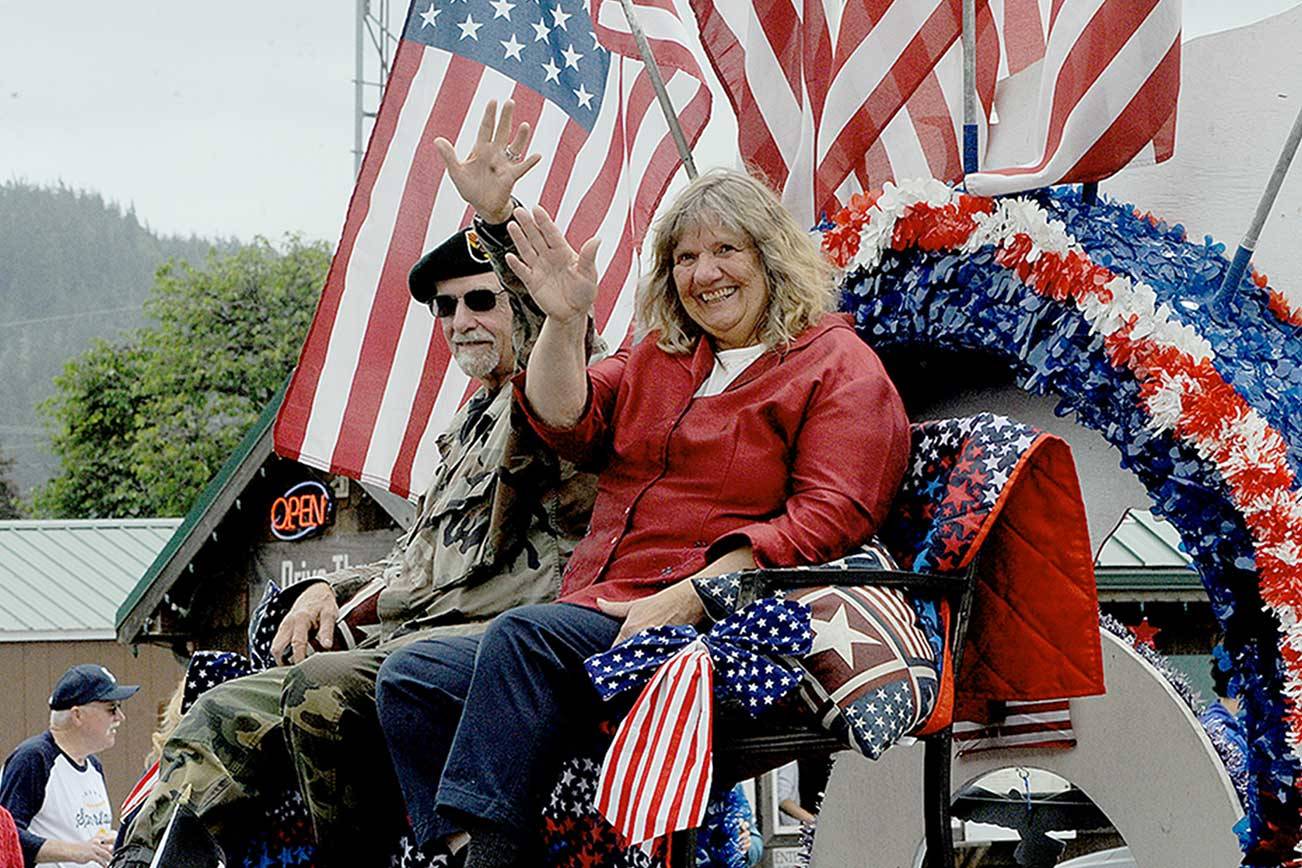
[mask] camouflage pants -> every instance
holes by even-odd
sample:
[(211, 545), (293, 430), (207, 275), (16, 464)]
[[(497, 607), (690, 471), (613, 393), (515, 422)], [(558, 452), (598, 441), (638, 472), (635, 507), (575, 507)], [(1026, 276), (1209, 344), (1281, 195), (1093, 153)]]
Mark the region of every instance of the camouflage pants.
[(377, 858), (405, 827), (405, 813), (376, 713), (375, 685), (379, 667), (393, 646), (383, 648), (320, 653), (295, 666), (268, 670), (219, 685), (203, 694), (166, 742), (160, 765), (160, 779), (129, 832), (126, 844), (154, 851), (180, 792), (190, 787), (190, 806), (220, 840), (240, 833), (240, 823), (258, 819), (268, 803), (259, 799), (277, 799), (297, 780), (313, 819), (321, 850), (341, 864), (364, 866)]

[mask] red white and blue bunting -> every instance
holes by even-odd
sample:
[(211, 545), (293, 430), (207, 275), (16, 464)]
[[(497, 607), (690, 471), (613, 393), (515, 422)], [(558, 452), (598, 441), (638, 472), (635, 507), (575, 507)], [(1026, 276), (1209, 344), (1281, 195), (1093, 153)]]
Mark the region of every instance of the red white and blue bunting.
[(1280, 864), (1295, 850), (1300, 825), (1299, 748), (1302, 743), (1302, 496), (1298, 475), (1302, 445), (1302, 294), (1273, 290), (1259, 273), (1218, 304), (1215, 294), (1227, 264), (1220, 244), (1188, 242), (1183, 231), (1113, 202), (1083, 203), (1075, 190), (1064, 189), (1018, 198), (991, 199), (969, 195), (936, 181), (918, 181), (859, 196), (822, 226), (826, 253), (845, 271), (844, 302), (864, 336), (878, 351), (906, 345), (997, 353), (1009, 361), (1024, 389), (1060, 397), (1059, 411), (1104, 434), (1148, 489), (1156, 511), (1175, 524), (1206, 585), (1213, 610), (1224, 627), (1247, 709), (1253, 785), (1243, 839), (1248, 865)]

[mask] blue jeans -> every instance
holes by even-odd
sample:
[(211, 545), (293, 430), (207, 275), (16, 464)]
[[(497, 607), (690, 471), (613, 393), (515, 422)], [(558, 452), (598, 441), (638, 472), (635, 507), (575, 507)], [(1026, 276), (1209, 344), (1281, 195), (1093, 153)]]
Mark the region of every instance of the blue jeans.
[[(611, 646), (622, 622), (593, 610), (564, 603), (523, 606), (498, 616), (482, 636), (425, 640), (392, 652), (380, 669), (377, 690), (378, 713), (415, 834), (422, 843), (444, 837), (479, 821), (524, 838), (531, 836), (562, 760), (591, 742), (597, 722), (615, 710), (602, 704), (582, 666), (584, 659)], [(628, 696), (617, 711), (625, 712), (633, 697)]]

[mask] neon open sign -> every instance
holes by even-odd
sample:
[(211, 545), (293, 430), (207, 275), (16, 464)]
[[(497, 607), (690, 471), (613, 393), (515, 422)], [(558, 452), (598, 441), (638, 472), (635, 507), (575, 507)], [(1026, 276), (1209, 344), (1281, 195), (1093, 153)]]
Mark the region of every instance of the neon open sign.
[(334, 502), (330, 490), (319, 481), (304, 481), (294, 486), (271, 504), (270, 521), (273, 534), (279, 539), (289, 541), (301, 539), (322, 529), (333, 520)]

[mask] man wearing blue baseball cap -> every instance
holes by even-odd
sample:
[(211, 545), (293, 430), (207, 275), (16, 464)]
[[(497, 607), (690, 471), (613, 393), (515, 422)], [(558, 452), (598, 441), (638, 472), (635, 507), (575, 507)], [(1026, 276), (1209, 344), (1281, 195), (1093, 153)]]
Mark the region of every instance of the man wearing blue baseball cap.
[(112, 813), (101, 765), (95, 754), (113, 746), (119, 726), (126, 719), (121, 704), (139, 690), (139, 686), (119, 684), (108, 668), (94, 664), (79, 664), (61, 675), (49, 698), (49, 729), (21, 743), (0, 766), (0, 803), (13, 815), (19, 834), (25, 868), (42, 863), (56, 866), (107, 865), (113, 845)]

